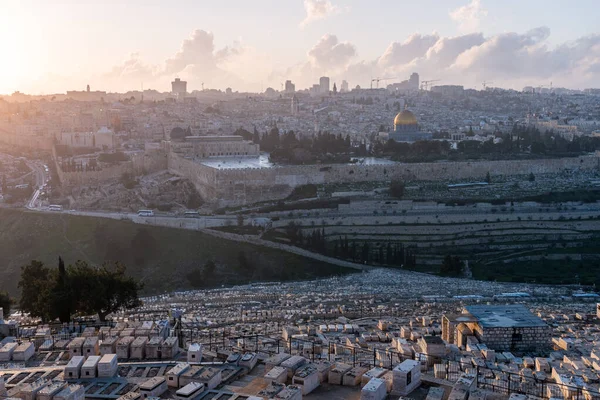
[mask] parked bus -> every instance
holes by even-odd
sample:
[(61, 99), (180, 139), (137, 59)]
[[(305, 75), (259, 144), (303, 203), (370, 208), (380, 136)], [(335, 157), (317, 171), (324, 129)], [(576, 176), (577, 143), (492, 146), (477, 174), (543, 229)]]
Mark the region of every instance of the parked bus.
[(188, 211), (184, 213), (184, 217), (187, 218), (199, 218), (200, 216), (198, 212), (196, 211)]
[(154, 216), (154, 212), (151, 210), (139, 210), (138, 212), (138, 216), (147, 217), (149, 217)]
[(50, 205), (49, 208), (50, 211), (61, 211), (63, 210), (63, 206), (61, 205)]

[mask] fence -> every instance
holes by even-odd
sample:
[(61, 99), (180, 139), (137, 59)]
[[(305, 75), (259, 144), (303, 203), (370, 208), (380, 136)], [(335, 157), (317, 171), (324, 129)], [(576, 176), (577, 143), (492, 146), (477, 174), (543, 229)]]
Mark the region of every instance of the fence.
[(577, 385), (550, 382), (536, 378), (531, 371), (518, 373), (448, 358), (436, 357), (420, 353), (409, 355), (390, 348), (365, 348), (330, 342), (324, 345), (313, 340), (296, 338), (286, 340), (261, 334), (238, 336), (230, 336), (226, 331), (220, 335), (214, 335), (207, 341), (202, 343), (205, 349), (212, 351), (226, 350), (231, 351), (253, 351), (266, 357), (283, 352), (293, 355), (300, 355), (312, 361), (326, 360), (333, 363), (342, 363), (354, 366), (363, 366), (368, 368), (379, 367), (390, 370), (403, 361), (408, 359), (420, 361), (421, 373), (451, 382), (456, 383), (463, 374), (469, 374), (474, 380), (476, 387), (505, 395), (522, 394), (542, 399), (561, 398), (568, 400), (600, 399), (600, 391), (594, 388)]

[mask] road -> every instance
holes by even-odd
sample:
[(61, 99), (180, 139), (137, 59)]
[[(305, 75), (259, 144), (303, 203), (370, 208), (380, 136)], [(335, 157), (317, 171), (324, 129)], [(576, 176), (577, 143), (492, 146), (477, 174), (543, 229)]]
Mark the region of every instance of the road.
[(38, 209), (38, 201), (41, 194), (47, 182), (48, 178), (48, 174), (46, 171), (46, 166), (40, 161), (28, 161), (27, 164), (32, 170), (36, 180), (35, 187), (33, 194), (26, 207), (31, 210)]

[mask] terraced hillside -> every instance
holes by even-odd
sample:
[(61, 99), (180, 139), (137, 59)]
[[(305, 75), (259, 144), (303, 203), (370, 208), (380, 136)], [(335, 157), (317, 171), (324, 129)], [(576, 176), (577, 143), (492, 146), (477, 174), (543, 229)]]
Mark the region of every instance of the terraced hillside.
[(395, 206), (389, 202), (373, 202), (370, 206), (357, 210), (315, 211), (308, 213), (282, 216), (275, 224), (275, 229), (263, 237), (273, 240), (294, 244), (343, 258), (349, 258), (362, 262), (395, 266), (406, 265), (403, 261), (389, 262), (389, 254), (398, 248), (405, 249), (416, 258), (415, 270), (437, 273), (446, 255), (456, 255), (469, 263), (470, 274), (479, 279), (557, 283), (600, 283), (600, 204), (537, 205), (533, 203), (497, 206), (486, 204), (462, 207), (451, 207), (430, 205), (420, 210), (402, 208), (402, 201)]

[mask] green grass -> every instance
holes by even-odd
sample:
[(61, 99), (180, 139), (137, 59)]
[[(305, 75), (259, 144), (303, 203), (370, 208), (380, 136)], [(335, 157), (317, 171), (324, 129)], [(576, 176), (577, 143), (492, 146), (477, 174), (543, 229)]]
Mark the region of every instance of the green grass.
[[(80, 259), (97, 264), (107, 261), (120, 261), (126, 265), (129, 273), (144, 282), (146, 292), (153, 293), (190, 288), (186, 275), (189, 271), (203, 266), (211, 258), (217, 265), (215, 284), (231, 284), (262, 280), (293, 280), (308, 279), (351, 272), (347, 269), (281, 251), (222, 239), (199, 232), (141, 225), (126, 221), (76, 216), (59, 213), (47, 214), (16, 210), (0, 209), (0, 290), (7, 290), (16, 296), (21, 267), (35, 258), (49, 265), (56, 265), (60, 254), (68, 264)], [(244, 278), (236, 271), (238, 266), (238, 255), (241, 250), (245, 253), (253, 269), (252, 278)]]

